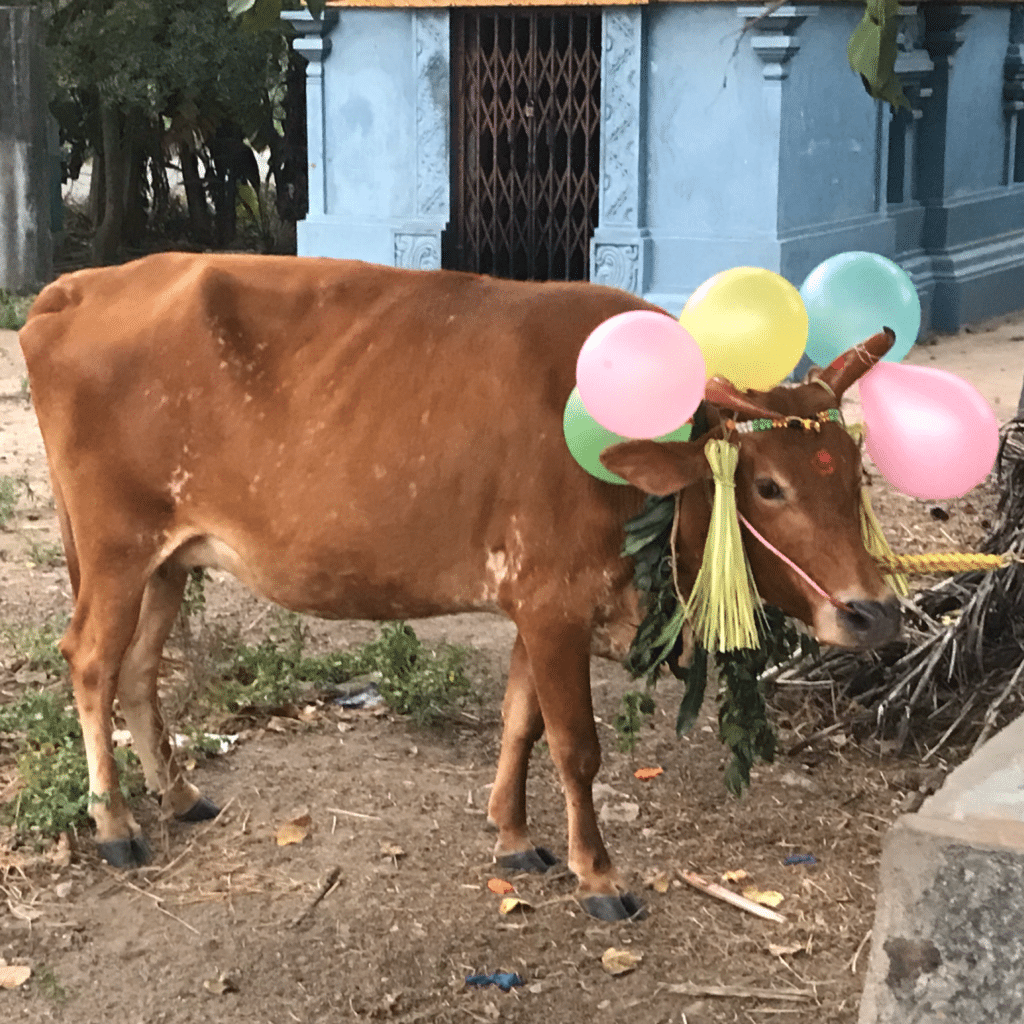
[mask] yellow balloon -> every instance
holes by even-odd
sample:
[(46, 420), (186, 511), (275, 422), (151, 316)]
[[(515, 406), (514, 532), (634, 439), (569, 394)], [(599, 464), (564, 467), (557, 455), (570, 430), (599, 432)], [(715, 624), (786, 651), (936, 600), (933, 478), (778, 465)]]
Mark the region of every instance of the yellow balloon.
[(705, 281), (690, 297), (680, 316), (680, 323), (696, 340), (705, 358), (708, 378), (718, 375), (726, 378), (739, 388), (767, 390), (777, 385), (793, 370), (804, 351), (808, 335), (808, 315), (798, 290), (782, 276), (763, 268), (739, 267), (722, 272)]

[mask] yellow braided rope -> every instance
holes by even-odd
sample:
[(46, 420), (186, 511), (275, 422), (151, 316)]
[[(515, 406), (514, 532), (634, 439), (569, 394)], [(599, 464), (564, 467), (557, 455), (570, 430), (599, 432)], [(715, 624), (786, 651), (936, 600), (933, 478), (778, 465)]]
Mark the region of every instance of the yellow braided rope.
[(947, 572), (954, 573), (981, 569), (990, 571), (1005, 567), (1020, 559), (1011, 553), (1003, 554), (982, 554), (951, 552), (938, 552), (914, 555), (893, 555), (889, 558), (876, 558), (876, 562), (884, 572), (892, 572), (926, 574)]

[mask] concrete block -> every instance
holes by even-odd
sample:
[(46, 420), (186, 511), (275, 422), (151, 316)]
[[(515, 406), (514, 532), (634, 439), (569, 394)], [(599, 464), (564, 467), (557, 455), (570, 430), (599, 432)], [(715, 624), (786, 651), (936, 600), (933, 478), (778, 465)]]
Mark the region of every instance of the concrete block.
[(867, 978), (858, 1024), (1017, 1024), (1024, 1021), (1024, 826), (1024, 721), (1023, 717), (1006, 728), (949, 776), (941, 790), (915, 814), (904, 816), (895, 824), (884, 843), (878, 899)]

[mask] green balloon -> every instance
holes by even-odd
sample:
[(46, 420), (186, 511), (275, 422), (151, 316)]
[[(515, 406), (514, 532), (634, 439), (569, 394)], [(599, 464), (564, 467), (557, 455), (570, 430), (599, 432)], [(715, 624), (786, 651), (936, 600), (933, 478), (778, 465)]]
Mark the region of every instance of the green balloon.
[[(600, 460), (600, 455), (606, 448), (630, 439), (611, 432), (596, 422), (585, 409), (577, 388), (574, 388), (566, 405), (563, 420), (564, 435), (570, 452), (579, 465), (596, 478), (609, 483), (628, 485), (628, 481), (606, 469)], [(658, 441), (688, 441), (691, 433), (691, 424), (685, 423), (675, 431), (654, 439)]]

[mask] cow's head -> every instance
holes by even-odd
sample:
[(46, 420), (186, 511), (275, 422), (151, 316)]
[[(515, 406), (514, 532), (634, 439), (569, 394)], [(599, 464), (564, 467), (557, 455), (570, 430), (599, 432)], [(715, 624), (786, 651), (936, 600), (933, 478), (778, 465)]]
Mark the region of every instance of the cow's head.
[(900, 626), (899, 604), (862, 542), (859, 509), (862, 472), (859, 448), (840, 422), (821, 422), (820, 430), (780, 428), (743, 432), (734, 430), (736, 424), (764, 418), (797, 417), (816, 420), (819, 413), (838, 408), (844, 392), (891, 348), (894, 338), (888, 329), (845, 353), (826, 369), (813, 368), (803, 383), (779, 386), (768, 392), (740, 392), (718, 377), (708, 382), (704, 407), (710, 431), (701, 438), (686, 442), (631, 441), (611, 447), (601, 455), (605, 466), (647, 493), (661, 495), (683, 492), (677, 546), (681, 587), (685, 596), (697, 575), (710, 522), (711, 472), (703, 447), (709, 438), (726, 436), (740, 448), (735, 481), (737, 509), (768, 542), (805, 572), (838, 605), (822, 595), (797, 572), (744, 528), (744, 543), (761, 598), (811, 626), (819, 642), (860, 649), (875, 646), (896, 637)]

